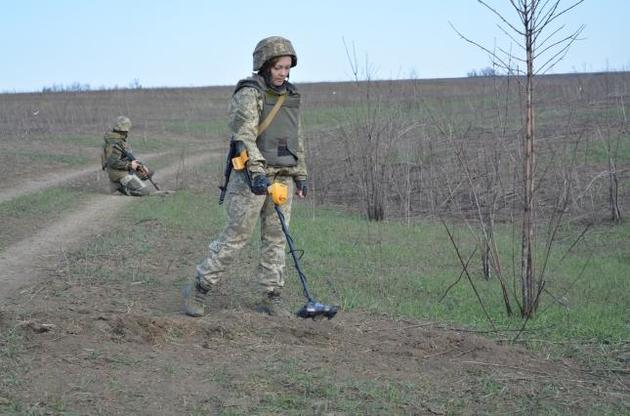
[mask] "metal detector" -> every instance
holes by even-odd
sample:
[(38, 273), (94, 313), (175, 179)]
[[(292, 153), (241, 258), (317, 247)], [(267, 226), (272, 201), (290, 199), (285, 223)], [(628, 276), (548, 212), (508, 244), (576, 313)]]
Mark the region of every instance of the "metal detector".
[(294, 244), (287, 227), (284, 216), (279, 207), (279, 205), (276, 201), (277, 198), (274, 198), (274, 207), (277, 214), (291, 254), (293, 259), (295, 268), (299, 276), (303, 289), (303, 293), (308, 301), (301, 309), (297, 311), (296, 315), (302, 318), (310, 318), (315, 319), (320, 317), (324, 317), (331, 319), (336, 315), (339, 307), (318, 302), (312, 297), (308, 289), (306, 277), (301, 268)]

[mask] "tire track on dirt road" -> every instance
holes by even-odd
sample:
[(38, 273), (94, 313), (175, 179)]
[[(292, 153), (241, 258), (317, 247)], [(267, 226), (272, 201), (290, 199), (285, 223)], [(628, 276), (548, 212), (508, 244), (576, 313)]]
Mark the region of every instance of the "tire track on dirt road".
[[(45, 280), (46, 276), (57, 266), (59, 257), (63, 255), (65, 251), (73, 250), (90, 237), (96, 235), (108, 221), (114, 218), (121, 209), (139, 200), (138, 198), (107, 194), (96, 195), (55, 223), (51, 224), (34, 235), (8, 247), (0, 253), (0, 301), (6, 298), (20, 288), (28, 284)], [(166, 178), (174, 176), (178, 171), (198, 165), (217, 155), (213, 152), (204, 152), (177, 162), (161, 170), (160, 176)]]

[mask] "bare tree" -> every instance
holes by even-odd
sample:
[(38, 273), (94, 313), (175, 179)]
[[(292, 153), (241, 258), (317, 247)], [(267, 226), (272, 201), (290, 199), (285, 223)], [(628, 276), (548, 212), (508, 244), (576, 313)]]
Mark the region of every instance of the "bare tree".
[(598, 127), (597, 132), (600, 139), (603, 143), (605, 147), (608, 166), (608, 203), (610, 210), (610, 218), (613, 223), (620, 223), (623, 221), (619, 202), (619, 183), (617, 165), (616, 161), (618, 157), (621, 135), (617, 135), (615, 139), (612, 138), (610, 132), (607, 134), (605, 140), (600, 129)]
[[(559, 25), (556, 20), (584, 1), (574, 1), (566, 7), (561, 7), (561, 0), (508, 0), (517, 18), (516, 23), (484, 0), (478, 0), (479, 3), (493, 13), (500, 21), (498, 27), (517, 47), (521, 54), (513, 54), (512, 49), (497, 47), (490, 49), (464, 36), (451, 25), (461, 38), (473, 44), (488, 53), (494, 64), (505, 70), (507, 74), (516, 75), (524, 93), (522, 156), (523, 176), (521, 247), (521, 265), (520, 269), (521, 289), (521, 312), (524, 317), (530, 317), (535, 313), (538, 303), (538, 298), (544, 287), (544, 278), (542, 273), (537, 277), (535, 271), (534, 247), (535, 243), (535, 176), (536, 170), (534, 140), (535, 134), (534, 101), (534, 79), (536, 75), (546, 73), (565, 57), (570, 47), (578, 38), (584, 27), (580, 26), (577, 30), (564, 34), (565, 25)], [(519, 63), (525, 66), (525, 72), (519, 69)]]
[[(359, 75), (360, 65), (353, 45), (352, 54), (344, 42), (348, 59), (354, 78), (354, 85), (362, 101), (348, 110), (338, 128), (338, 133), (346, 147), (347, 164), (354, 180), (360, 190), (368, 221), (383, 221), (386, 216), (388, 189), (393, 175), (400, 176), (401, 172), (397, 171), (401, 164), (393, 161), (398, 153), (399, 143), (408, 141), (411, 134), (420, 124), (408, 118), (401, 103), (397, 103), (396, 96), (392, 91), (379, 91), (372, 78), (374, 70), (366, 56), (363, 76)], [(411, 169), (401, 173), (410, 179)]]

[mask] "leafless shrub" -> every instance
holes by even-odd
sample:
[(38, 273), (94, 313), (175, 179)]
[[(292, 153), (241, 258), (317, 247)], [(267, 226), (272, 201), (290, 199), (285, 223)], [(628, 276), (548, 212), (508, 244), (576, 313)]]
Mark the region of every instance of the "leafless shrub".
[(416, 161), (408, 159), (403, 152), (413, 146), (412, 133), (418, 126), (418, 122), (411, 118), (405, 110), (404, 104), (399, 101), (393, 83), (381, 89), (376, 89), (371, 79), (372, 70), (366, 57), (363, 80), (359, 74), (359, 64), (355, 53), (351, 54), (346, 46), (349, 62), (355, 78), (354, 87), (356, 91), (351, 95), (361, 97), (360, 102), (345, 110), (335, 132), (345, 146), (343, 165), (348, 167), (348, 181), (353, 183), (358, 188), (367, 218), (371, 221), (380, 221), (385, 219), (388, 204), (389, 186), (393, 182), (408, 213), (410, 202), (410, 180)]

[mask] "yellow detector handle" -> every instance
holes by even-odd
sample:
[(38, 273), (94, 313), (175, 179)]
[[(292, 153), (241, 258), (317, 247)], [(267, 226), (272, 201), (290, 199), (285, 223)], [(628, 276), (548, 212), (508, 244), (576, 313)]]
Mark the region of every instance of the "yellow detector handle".
[(288, 189), (287, 185), (275, 181), (272, 185), (267, 188), (268, 194), (272, 196), (272, 201), (277, 205), (282, 205), (287, 202), (288, 194)]
[(249, 159), (248, 154), (247, 156), (247, 152), (245, 149), (241, 151), (239, 155), (231, 159), (234, 171), (235, 170), (240, 171), (244, 169), (245, 169), (246, 163)]
[[(272, 201), (277, 205), (282, 205), (287, 202), (288, 194), (288, 189), (287, 185), (277, 182), (275, 182), (267, 188), (268, 194), (272, 196)], [(239, 154), (239, 155), (231, 159), (232, 165), (234, 170), (239, 171), (244, 170), (246, 166), (246, 163), (249, 159), (246, 149), (243, 149)]]

